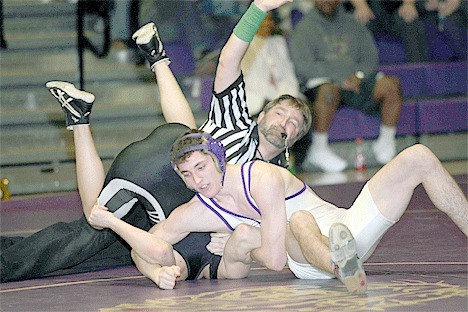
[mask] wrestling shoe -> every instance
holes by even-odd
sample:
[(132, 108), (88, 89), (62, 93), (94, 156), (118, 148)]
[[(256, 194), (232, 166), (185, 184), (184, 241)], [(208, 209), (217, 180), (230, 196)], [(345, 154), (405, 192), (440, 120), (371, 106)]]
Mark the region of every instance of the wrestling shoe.
[(71, 83), (59, 81), (48, 81), (46, 86), (54, 97), (56, 97), (60, 103), (66, 115), (66, 125), (68, 130), (73, 130), (73, 126), (80, 125), (89, 124), (89, 119), (92, 107), (95, 97), (93, 94), (79, 90)]
[(143, 26), (132, 35), (132, 38), (136, 43), (140, 50), (144, 55), (147, 61), (149, 62), (151, 70), (154, 72), (153, 66), (157, 63), (164, 61), (169, 65), (171, 61), (164, 50), (162, 41), (161, 41), (156, 27), (154, 23), (151, 22)]
[(349, 229), (343, 224), (339, 223), (335, 223), (330, 227), (329, 234), (329, 243), (331, 255), (331, 258), (335, 266), (335, 274), (345, 285), (348, 291), (353, 294), (362, 294), (366, 292), (367, 288), (367, 281), (366, 274), (360, 261), (357, 257), (356, 248), (356, 243)]

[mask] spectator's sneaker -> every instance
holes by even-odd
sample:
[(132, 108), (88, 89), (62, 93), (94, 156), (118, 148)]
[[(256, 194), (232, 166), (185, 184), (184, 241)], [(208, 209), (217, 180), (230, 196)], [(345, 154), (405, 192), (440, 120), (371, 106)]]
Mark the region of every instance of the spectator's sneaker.
[(313, 166), (317, 167), (326, 172), (340, 172), (344, 170), (347, 166), (347, 162), (331, 150), (328, 146), (324, 148), (317, 148), (311, 145), (308, 150), (305, 158), (303, 164), (304, 168), (308, 169)]
[(89, 124), (89, 119), (92, 107), (95, 97), (93, 94), (79, 90), (71, 83), (59, 81), (51, 81), (46, 83), (46, 86), (52, 94), (52, 95), (58, 99), (66, 116), (66, 125), (68, 130), (73, 130), (73, 126), (80, 125)]
[(132, 38), (136, 43), (140, 50), (144, 55), (149, 64), (153, 72), (154, 70), (153, 66), (157, 63), (164, 61), (169, 65), (171, 61), (167, 55), (163, 47), (163, 44), (159, 37), (157, 29), (154, 23), (151, 22), (143, 26), (132, 35)]
[(366, 274), (360, 261), (357, 257), (356, 250), (356, 243), (349, 229), (343, 224), (339, 223), (335, 223), (330, 227), (329, 234), (329, 243), (331, 254), (331, 258), (335, 266), (335, 274), (345, 285), (348, 291), (353, 294), (361, 294), (366, 292), (367, 288), (367, 281)]
[(373, 143), (372, 148), (375, 157), (379, 164), (384, 165), (394, 158), (396, 155), (396, 143), (394, 139), (385, 141), (380, 139), (379, 139)]

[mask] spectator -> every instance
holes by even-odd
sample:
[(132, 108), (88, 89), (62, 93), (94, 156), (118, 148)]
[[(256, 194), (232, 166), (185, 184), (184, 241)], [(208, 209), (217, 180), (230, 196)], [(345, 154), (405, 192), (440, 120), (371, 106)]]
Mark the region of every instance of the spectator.
[[(379, 138), (373, 145), (373, 152), (378, 162), (384, 164), (391, 160), (396, 154), (396, 144), (395, 140), (396, 126), (401, 109), (402, 101), (400, 82), (398, 78), (387, 76), (377, 72), (378, 60), (377, 48), (370, 31), (344, 11), (339, 0), (314, 0), (315, 7), (306, 14), (298, 24), (292, 33), (290, 47), (291, 55), (299, 81), (309, 102), (313, 105), (314, 117), (314, 131), (312, 135), (313, 144), (309, 146), (304, 162), (304, 166), (312, 164), (327, 172), (339, 172), (346, 168), (347, 162), (332, 151), (328, 144), (328, 131), (336, 110), (341, 106), (351, 106), (369, 114), (381, 115), (382, 121)], [(299, 163), (301, 155), (295, 155)]]
[(454, 52), (455, 59), (460, 60), (467, 60), (467, 12), (468, 6), (466, 1), (456, 0), (427, 0), (425, 3), (425, 12), (424, 19), (428, 21), (431, 27), (437, 27), (445, 42)]
[(423, 20), (419, 16), (425, 12), (424, 1), (408, 0), (397, 1), (379, 0), (349, 0), (352, 4), (354, 8), (354, 17), (360, 22), (365, 25), (372, 31), (374, 35), (385, 33), (390, 33), (401, 38), (405, 48), (408, 62), (423, 62), (428, 61), (429, 57), (426, 33)]
[(266, 103), (273, 99), (278, 97), (283, 94), (287, 94), (300, 98), (299, 85), (289, 53), (287, 43), (278, 26), (280, 21), (275, 11), (271, 11), (267, 16), (260, 26), (243, 59), (241, 66), (246, 84), (247, 102), (249, 113), (253, 115), (260, 113)]

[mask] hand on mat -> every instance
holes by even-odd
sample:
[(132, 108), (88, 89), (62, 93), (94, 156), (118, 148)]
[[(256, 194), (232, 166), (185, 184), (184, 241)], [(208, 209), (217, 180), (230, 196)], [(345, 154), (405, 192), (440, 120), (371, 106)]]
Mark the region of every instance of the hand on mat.
[(177, 278), (180, 276), (180, 267), (175, 265), (171, 266), (164, 266), (160, 268), (159, 273), (159, 281), (158, 286), (162, 289), (173, 289), (175, 286)]
[(88, 221), (91, 226), (97, 229), (101, 230), (105, 228), (109, 228), (110, 224), (110, 219), (116, 217), (110, 212), (109, 212), (107, 207), (99, 205), (98, 201), (93, 207), (88, 218)]
[(207, 250), (216, 255), (223, 256), (224, 249), (227, 242), (231, 235), (231, 233), (211, 233), (211, 238), (210, 243), (206, 246)]

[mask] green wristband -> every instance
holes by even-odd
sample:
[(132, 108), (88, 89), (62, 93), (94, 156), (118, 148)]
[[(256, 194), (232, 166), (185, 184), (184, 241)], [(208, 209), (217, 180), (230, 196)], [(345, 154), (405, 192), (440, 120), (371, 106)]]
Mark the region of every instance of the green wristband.
[(260, 25), (266, 17), (268, 13), (263, 11), (256, 6), (253, 1), (252, 3), (242, 17), (235, 27), (233, 33), (240, 39), (246, 42), (251, 42)]

